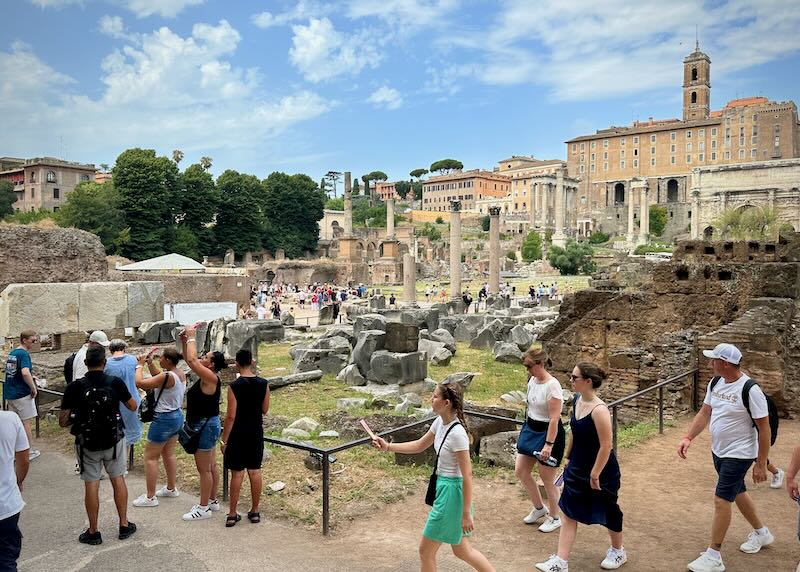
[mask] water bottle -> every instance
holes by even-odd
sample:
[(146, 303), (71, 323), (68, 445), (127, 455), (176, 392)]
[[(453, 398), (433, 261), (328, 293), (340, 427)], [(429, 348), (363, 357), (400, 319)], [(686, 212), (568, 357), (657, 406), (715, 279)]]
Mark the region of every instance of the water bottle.
[(546, 461), (541, 458), (541, 451), (534, 451), (533, 454), (536, 459), (545, 464), (551, 467), (557, 466), (558, 462), (554, 457), (550, 456)]

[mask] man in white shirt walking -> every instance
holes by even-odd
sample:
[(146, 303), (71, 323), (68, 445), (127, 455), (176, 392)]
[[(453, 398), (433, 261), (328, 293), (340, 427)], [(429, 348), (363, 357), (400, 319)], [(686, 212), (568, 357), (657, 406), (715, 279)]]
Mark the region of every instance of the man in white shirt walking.
[(8, 411), (0, 411), (0, 570), (13, 572), (17, 570), (17, 560), (21, 551), (22, 536), (18, 525), (20, 513), (25, 505), (21, 494), (22, 484), (27, 474), (29, 466), (29, 443), (22, 422), (15, 413)]
[(709, 425), (712, 441), (712, 455), (718, 478), (714, 501), (714, 516), (709, 547), (696, 559), (687, 565), (692, 572), (721, 572), (725, 570), (720, 551), (731, 520), (733, 502), (754, 529), (739, 549), (746, 553), (756, 553), (763, 547), (773, 543), (775, 538), (758, 516), (754, 502), (746, 491), (745, 478), (750, 467), (755, 462), (752, 473), (754, 483), (766, 482), (771, 430), (769, 424), (767, 399), (757, 383), (749, 387), (749, 412), (744, 402), (744, 392), (749, 376), (741, 371), (740, 366), (742, 355), (739, 349), (731, 344), (721, 343), (712, 350), (704, 350), (702, 355), (711, 359), (715, 376), (709, 384), (703, 404), (678, 447), (679, 456), (685, 459), (692, 441)]

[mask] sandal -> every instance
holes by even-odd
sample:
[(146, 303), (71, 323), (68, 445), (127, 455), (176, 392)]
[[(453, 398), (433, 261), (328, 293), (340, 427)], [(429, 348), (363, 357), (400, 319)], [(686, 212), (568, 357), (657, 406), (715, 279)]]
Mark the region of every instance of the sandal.
[(251, 523), (259, 523), (260, 521), (260, 512), (248, 512), (247, 517)]
[(241, 515), (237, 514), (235, 515), (227, 515), (226, 518), (225, 526), (228, 527), (232, 527), (236, 525), (241, 519)]

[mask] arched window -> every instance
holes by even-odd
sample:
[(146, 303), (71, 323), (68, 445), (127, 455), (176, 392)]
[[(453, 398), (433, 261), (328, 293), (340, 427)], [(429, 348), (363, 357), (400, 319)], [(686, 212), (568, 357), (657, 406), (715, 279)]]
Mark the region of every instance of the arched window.
[(693, 67), (691, 71), (691, 79), (692, 81), (696, 81), (698, 79), (698, 75), (697, 68), (695, 67)]
[(625, 203), (625, 188), (623, 183), (616, 183), (614, 190), (614, 201), (615, 205), (620, 205)]
[(691, 103), (693, 104), (697, 103), (697, 93), (693, 91), (692, 93), (691, 91)]
[(51, 170), (47, 172), (47, 174), (46, 179), (48, 183), (56, 183), (57, 181), (56, 177), (56, 173)]
[(667, 202), (678, 202), (678, 182), (674, 179), (670, 179), (667, 184)]

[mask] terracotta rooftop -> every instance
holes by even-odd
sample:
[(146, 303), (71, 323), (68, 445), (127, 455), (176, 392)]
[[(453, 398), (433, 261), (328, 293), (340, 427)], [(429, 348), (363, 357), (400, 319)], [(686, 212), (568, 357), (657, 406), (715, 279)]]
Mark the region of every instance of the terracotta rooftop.
[(725, 107), (727, 109), (731, 108), (747, 106), (752, 105), (760, 105), (769, 103), (769, 100), (765, 97), (748, 97), (746, 98), (741, 98), (732, 100), (727, 103)]

